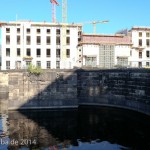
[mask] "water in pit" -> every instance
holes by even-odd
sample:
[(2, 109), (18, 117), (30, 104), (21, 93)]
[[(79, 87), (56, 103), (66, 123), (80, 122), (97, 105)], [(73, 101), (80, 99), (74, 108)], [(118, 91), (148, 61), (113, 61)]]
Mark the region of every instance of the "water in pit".
[(147, 116), (140, 113), (122, 109), (118, 109), (106, 107), (79, 107), (78, 109), (68, 110), (34, 110), (10, 111), (6, 114), (0, 114), (0, 150), (150, 150), (150, 117)]

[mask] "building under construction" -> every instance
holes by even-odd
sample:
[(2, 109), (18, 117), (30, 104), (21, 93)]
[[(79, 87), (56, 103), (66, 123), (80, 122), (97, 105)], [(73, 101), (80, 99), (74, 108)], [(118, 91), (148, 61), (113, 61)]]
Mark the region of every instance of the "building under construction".
[(34, 65), (39, 66), (44, 69), (49, 69), (47, 68), (55, 69), (59, 68), (60, 69), (70, 69), (76, 66), (77, 58), (77, 50), (78, 41), (80, 40), (81, 36), (82, 26), (78, 24), (50, 23), (44, 22), (20, 21), (15, 21), (17, 22), (12, 22), (6, 23), (1, 26), (2, 32), (2, 65), (1, 69), (3, 70), (8, 69), (12, 69), (27, 68), (27, 66), (31, 63)]

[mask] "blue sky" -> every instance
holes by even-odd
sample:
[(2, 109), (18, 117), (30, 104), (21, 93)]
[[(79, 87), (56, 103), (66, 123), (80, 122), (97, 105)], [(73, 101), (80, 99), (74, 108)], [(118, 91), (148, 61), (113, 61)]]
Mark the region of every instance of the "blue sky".
[[(150, 16), (149, 18), (150, 10), (150, 0), (94, 0), (68, 0), (68, 22), (70, 23), (74, 22), (75, 23), (80, 23), (90, 21), (107, 20), (111, 21), (109, 23), (105, 24), (97, 24), (97, 33), (112, 34), (121, 29), (127, 28), (129, 29), (133, 26), (150, 26)], [(0, 12), (0, 21), (15, 21), (16, 19), (16, 14), (18, 20), (44, 21), (51, 22), (52, 18), (51, 13), (51, 8), (50, 0), (0, 0), (0, 7), (1, 5)], [(60, 5), (56, 9), (57, 14), (56, 14), (58, 23), (59, 22), (61, 22), (62, 14), (61, 12), (62, 8), (62, 0), (57, 0)], [(91, 24), (85, 24), (83, 30), (87, 33), (91, 33), (93, 32), (93, 28)]]

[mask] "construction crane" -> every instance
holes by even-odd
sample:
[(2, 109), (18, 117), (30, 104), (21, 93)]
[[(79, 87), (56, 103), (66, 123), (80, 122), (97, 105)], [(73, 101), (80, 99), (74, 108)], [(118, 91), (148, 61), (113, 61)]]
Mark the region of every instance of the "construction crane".
[(62, 21), (63, 23), (67, 23), (67, 0), (62, 0)]
[(110, 21), (108, 20), (104, 20), (100, 21), (95, 21), (80, 23), (84, 25), (85, 24), (92, 24), (93, 26), (93, 33), (96, 34), (96, 24), (100, 24), (107, 23)]
[(59, 3), (55, 0), (50, 0), (50, 1), (52, 4), (52, 22), (55, 23), (56, 21), (56, 8), (55, 7), (56, 5), (59, 6)]
[(66, 36), (67, 22), (67, 0), (62, 0), (62, 23), (61, 38), (61, 58), (62, 64), (63, 62), (65, 66), (66, 62), (66, 58), (67, 60), (66, 53), (67, 45), (66, 44), (66, 40), (67, 36)]

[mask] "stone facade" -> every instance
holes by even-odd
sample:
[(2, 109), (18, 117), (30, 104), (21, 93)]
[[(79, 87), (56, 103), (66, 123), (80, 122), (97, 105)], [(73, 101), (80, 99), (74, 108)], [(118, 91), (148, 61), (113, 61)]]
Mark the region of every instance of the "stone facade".
[(150, 77), (150, 69), (141, 69), (116, 69), (111, 70), (58, 70), (45, 71), (42, 75), (38, 76), (32, 75), (25, 72), (1, 72), (0, 75), (0, 98), (1, 102), (8, 101), (8, 109), (14, 109), (49, 108), (57, 108), (78, 107), (78, 105), (103, 105), (130, 109), (145, 113), (150, 114)]

